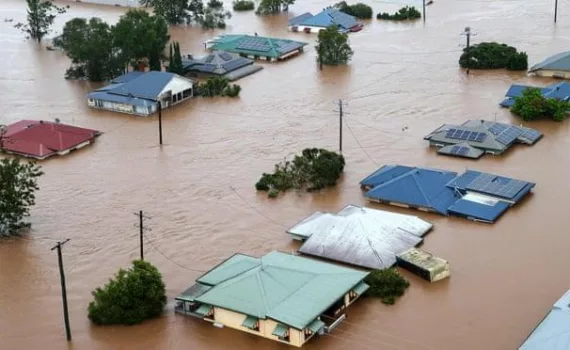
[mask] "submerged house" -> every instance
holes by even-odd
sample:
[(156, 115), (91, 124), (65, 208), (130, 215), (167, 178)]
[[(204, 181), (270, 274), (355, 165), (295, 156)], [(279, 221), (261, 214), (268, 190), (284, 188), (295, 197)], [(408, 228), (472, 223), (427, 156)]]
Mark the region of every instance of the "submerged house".
[(543, 134), (534, 129), (513, 125), (482, 120), (469, 120), (460, 125), (456, 125), (444, 124), (423, 138), (433, 146), (438, 147), (438, 154), (477, 159), (486, 153), (496, 155), (502, 154), (504, 152), (516, 143), (520, 143), (532, 145), (542, 138)]
[(295, 32), (301, 31), (307, 33), (317, 33), (321, 30), (323, 30), (330, 26), (336, 26), (341, 33), (355, 32), (359, 31), (363, 28), (363, 24), (358, 22), (355, 17), (347, 14), (334, 8), (330, 7), (315, 15), (307, 12), (291, 19), (288, 24), (289, 30)]
[(565, 82), (561, 82), (550, 85), (546, 87), (538, 87), (522, 85), (513, 84), (508, 90), (505, 95), (506, 98), (500, 103), (500, 106), (508, 108), (512, 107), (514, 105), (516, 97), (521, 96), (524, 90), (531, 88), (535, 88), (540, 89), (542, 95), (546, 98), (553, 98), (561, 100), (570, 101), (570, 83)]
[(245, 35), (228, 34), (224, 34), (213, 39), (206, 41), (205, 45), (207, 50), (220, 51), (224, 51), (238, 54), (243, 57), (254, 59), (264, 60), (273, 62), (286, 59), (303, 52), (304, 47), (309, 43), (295, 41), (286, 39), (280, 39), (265, 37)]
[(140, 0), (69, 0), (69, 1), (95, 4), (110, 5), (121, 7), (133, 7), (137, 8), (142, 6), (139, 1)]
[(368, 273), (275, 251), (260, 258), (239, 254), (234, 255), (197, 279), (195, 284), (175, 298), (176, 302), (175, 311), (180, 314), (195, 317), (211, 323), (218, 327), (228, 327), (282, 343), (300, 347), (315, 335), (330, 331), (345, 319), (345, 309), (361, 296), (369, 287), (363, 281)]
[(210, 77), (214, 76), (223, 77), (231, 81), (233, 81), (261, 70), (263, 67), (255, 64), (253, 60), (242, 57), (237, 54), (216, 51), (204, 57), (195, 58), (190, 55), (182, 57), (182, 63), (185, 75), (196, 77)]
[(97, 137), (102, 134), (99, 131), (72, 126), (55, 122), (28, 120), (23, 120), (6, 126), (0, 147), (3, 152), (40, 160), (57, 155), (64, 155), (93, 143)]
[(348, 205), (336, 214), (331, 213), (315, 212), (287, 231), (293, 238), (305, 241), (298, 252), (304, 254), (372, 269), (384, 269), (393, 266), (396, 262), (396, 255), (418, 245), (423, 241), (423, 237), (433, 228), (432, 224), (415, 216), (395, 213), (356, 206)]
[(536, 74), (537, 76), (550, 77), (564, 79), (570, 79), (570, 51), (566, 51), (555, 55), (548, 58), (541, 62), (534, 65), (530, 68), (528, 72)]
[(522, 350), (561, 350), (570, 348), (570, 289), (556, 302), (550, 311), (540, 322), (526, 339), (522, 345), (517, 349)]
[(133, 71), (111, 80), (109, 85), (91, 92), (86, 95), (87, 103), (89, 107), (143, 116), (148, 116), (154, 113), (158, 110), (158, 103), (160, 102), (163, 109), (187, 100), (193, 96), (193, 82), (189, 79), (169, 72), (153, 71), (145, 72), (137, 71)]
[(460, 175), (454, 172), (442, 170), (395, 165), (386, 165), (364, 179), (360, 182), (361, 188), (365, 191), (364, 196), (371, 201), (436, 213), (447, 216), (452, 215), (461, 216), (474, 221), (493, 223), (512, 206), (517, 203), (530, 193), (535, 183), (528, 182), (511, 178), (470, 170)]

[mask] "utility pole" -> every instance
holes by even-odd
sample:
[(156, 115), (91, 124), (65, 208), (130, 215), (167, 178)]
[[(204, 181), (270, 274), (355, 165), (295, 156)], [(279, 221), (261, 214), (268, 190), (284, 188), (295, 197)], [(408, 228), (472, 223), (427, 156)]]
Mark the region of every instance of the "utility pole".
[(554, 23), (558, 22), (557, 21), (557, 14), (558, 0), (555, 0), (555, 4), (554, 17)]
[[(469, 27), (465, 27), (464, 32), (461, 33), (461, 35), (465, 35), (466, 37), (466, 47), (465, 52), (468, 52), (470, 48), (470, 37), (473, 35), (478, 35), (476, 34), (471, 32), (471, 28)], [(466, 72), (466, 74), (469, 74), (469, 55), (468, 57), (468, 62)]]
[(343, 121), (343, 102), (340, 98), (339, 101), (339, 144), (339, 148), (341, 154), (342, 152), (342, 141)]
[(139, 227), (140, 250), (140, 260), (144, 260), (144, 243), (143, 239), (144, 231), (149, 231), (152, 229), (144, 227), (144, 219), (151, 219), (151, 218), (144, 215), (142, 210), (141, 209), (138, 213), (134, 213), (135, 216), (136, 214), (139, 218), (139, 223), (137, 226), (135, 223), (135, 227)]
[(426, 18), (426, 0), (423, 0), (423, 21), (425, 24)]
[(161, 101), (159, 100), (157, 104), (158, 110), (159, 128), (159, 142), (162, 147), (163, 142), (162, 131), (162, 112)]
[(62, 256), (61, 247), (71, 239), (67, 239), (62, 242), (58, 242), (56, 246), (52, 247), (51, 250), (57, 249), (58, 257), (58, 261), (60, 274), (60, 278), (62, 294), (63, 307), (64, 319), (66, 331), (66, 335), (67, 341), (71, 341), (71, 333), (70, 329), (69, 320), (67, 300), (65, 279)]

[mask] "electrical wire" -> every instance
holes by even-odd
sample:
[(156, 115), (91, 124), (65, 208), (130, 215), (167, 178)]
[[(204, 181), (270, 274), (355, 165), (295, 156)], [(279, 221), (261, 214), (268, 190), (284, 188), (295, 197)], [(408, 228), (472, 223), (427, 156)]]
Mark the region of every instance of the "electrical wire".
[(359, 147), (369, 159), (370, 160), (376, 165), (379, 166), (378, 162), (375, 161), (370, 155), (363, 147), (359, 141), (356, 137), (352, 129), (346, 120), (345, 123), (353, 137)]
[(254, 207), (241, 196), (233, 186), (228, 187), (250, 208), (274, 224), (287, 229), (288, 227), (282, 224), (268, 216)]
[(147, 243), (149, 243), (153, 249), (167, 260), (171, 262), (173, 264), (177, 266), (186, 270), (203, 273), (207, 272), (206, 270), (202, 270), (190, 268), (182, 265), (176, 262), (167, 256), (157, 248), (151, 240), (145, 235), (143, 235), (143, 236)]

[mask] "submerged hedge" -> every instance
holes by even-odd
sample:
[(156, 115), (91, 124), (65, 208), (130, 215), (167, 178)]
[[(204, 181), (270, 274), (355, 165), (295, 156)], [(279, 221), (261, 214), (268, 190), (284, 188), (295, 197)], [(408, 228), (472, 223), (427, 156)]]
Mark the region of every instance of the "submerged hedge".
[(390, 20), (394, 20), (399, 21), (417, 19), (421, 18), (421, 14), (415, 7), (411, 6), (406, 6), (401, 8), (393, 14), (385, 13), (377, 13), (377, 19)]
[(459, 63), (462, 68), (479, 69), (501, 69), (505, 68), (508, 70), (526, 70), (528, 67), (528, 55), (524, 52), (518, 52), (516, 48), (507, 45), (494, 42), (484, 42), (464, 49), (462, 55), (460, 56)]

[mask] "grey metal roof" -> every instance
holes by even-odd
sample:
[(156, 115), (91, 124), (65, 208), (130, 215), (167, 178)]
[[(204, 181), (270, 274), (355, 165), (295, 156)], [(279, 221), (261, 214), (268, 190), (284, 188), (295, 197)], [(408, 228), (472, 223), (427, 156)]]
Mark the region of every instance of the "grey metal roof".
[[(541, 133), (533, 129), (514, 125), (483, 120), (469, 120), (460, 125), (444, 124), (423, 138), (433, 144), (446, 146), (451, 145), (461, 145), (469, 147), (470, 151), (466, 157), (471, 158), (478, 158), (478, 152), (470, 149), (478, 149), (484, 152), (502, 153), (508, 149), (511, 145), (517, 142), (532, 145), (542, 137)], [(487, 136), (481, 141), (452, 138), (448, 137), (447, 132), (452, 129), (482, 133)], [(451, 151), (451, 148), (439, 151), (438, 153), (450, 155), (458, 155)]]
[[(467, 158), (476, 159), (480, 158), (485, 152), (482, 150), (471, 146), (466, 141), (461, 143), (448, 145), (440, 148), (437, 152), (440, 154), (463, 157)], [(467, 152), (458, 154), (454, 149), (458, 147), (465, 147), (466, 151)]]
[(554, 305), (552, 309), (527, 338), (518, 350), (566, 350), (570, 349), (570, 291), (567, 291)]
[(308, 238), (299, 250), (301, 253), (374, 269), (382, 269), (392, 266), (396, 261), (396, 255), (422, 242), (422, 238), (434, 225), (415, 216), (400, 214), (356, 206), (348, 205), (337, 214), (323, 213), (319, 212), (315, 213), (286, 232), (290, 234)]
[(261, 66), (255, 65), (253, 60), (242, 57), (240, 55), (232, 53), (220, 51), (214, 51), (214, 52), (206, 56), (198, 58), (183, 57), (182, 62), (185, 72), (188, 73), (192, 72), (201, 73), (224, 76), (232, 81), (242, 77), (256, 72), (264, 68)]
[(532, 66), (529, 70), (530, 73), (540, 70), (568, 71), (570, 71), (570, 51), (566, 51), (555, 55), (548, 58), (543, 61)]

